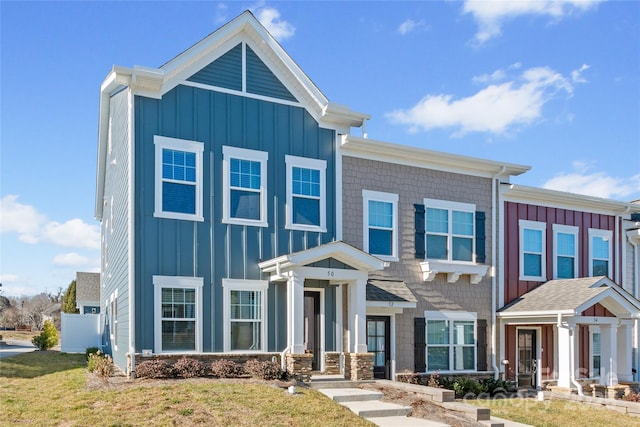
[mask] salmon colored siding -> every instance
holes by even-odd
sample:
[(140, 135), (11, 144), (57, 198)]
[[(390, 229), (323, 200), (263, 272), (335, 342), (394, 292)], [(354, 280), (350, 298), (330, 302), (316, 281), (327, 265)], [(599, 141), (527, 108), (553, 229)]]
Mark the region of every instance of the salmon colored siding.
[[(588, 232), (589, 228), (614, 231), (616, 218), (611, 215), (607, 215), (511, 202), (505, 202), (505, 274), (504, 303), (508, 303), (541, 284), (541, 282), (519, 280), (520, 272), (519, 219), (542, 222), (546, 222), (546, 276), (549, 281), (553, 278), (553, 224), (567, 225), (579, 227), (578, 244), (578, 277), (589, 277), (589, 242)], [(611, 278), (615, 277), (615, 272), (620, 266), (619, 261), (615, 261), (615, 250), (611, 270)], [(614, 241), (619, 241), (614, 235)]]

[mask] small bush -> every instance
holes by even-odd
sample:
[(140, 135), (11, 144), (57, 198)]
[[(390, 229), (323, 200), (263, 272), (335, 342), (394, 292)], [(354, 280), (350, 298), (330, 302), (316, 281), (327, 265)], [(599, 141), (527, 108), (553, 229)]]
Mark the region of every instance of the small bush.
[(153, 359), (142, 362), (137, 365), (136, 369), (135, 374), (137, 378), (149, 378), (153, 379), (162, 378), (170, 378), (174, 377), (174, 369), (172, 365), (162, 360), (158, 359)]
[(89, 371), (94, 373), (101, 377), (106, 378), (110, 376), (112, 372), (113, 363), (112, 358), (108, 355), (104, 355), (99, 351), (89, 354), (88, 358), (87, 367)]
[(503, 394), (508, 393), (514, 390), (514, 385), (510, 382), (505, 380), (499, 379), (489, 378), (479, 379), (479, 383), (482, 389), (482, 392), (489, 393), (491, 397), (501, 393)]
[(182, 357), (173, 365), (176, 375), (185, 378), (190, 378), (204, 376), (206, 371), (205, 365), (198, 360), (185, 357)]
[(88, 361), (91, 354), (96, 354), (100, 352), (99, 348), (97, 347), (87, 347), (85, 351), (86, 360)]
[(58, 333), (54, 325), (50, 320), (46, 320), (44, 323), (43, 329), (39, 335), (32, 338), (32, 342), (39, 350), (44, 351), (49, 349), (57, 345), (59, 337)]
[(222, 359), (220, 360), (216, 360), (212, 362), (210, 367), (211, 373), (214, 377), (221, 378), (236, 378), (244, 374), (242, 366), (230, 360)]
[(633, 402), (640, 402), (640, 392), (636, 393), (633, 392), (629, 394), (625, 396), (624, 396), (622, 400)]
[(261, 362), (256, 359), (253, 359), (246, 362), (244, 366), (245, 372), (255, 378), (258, 378), (266, 380), (273, 380), (282, 378), (282, 371), (280, 366), (277, 362), (267, 361)]

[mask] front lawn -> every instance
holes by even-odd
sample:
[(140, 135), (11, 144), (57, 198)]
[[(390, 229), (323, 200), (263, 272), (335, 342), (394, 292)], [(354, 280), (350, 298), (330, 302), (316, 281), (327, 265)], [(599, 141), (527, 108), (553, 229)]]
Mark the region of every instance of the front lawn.
[(68, 354), (52, 351), (36, 352), (20, 355), (0, 361), (0, 425), (58, 425), (73, 426), (98, 425), (105, 426), (170, 425), (271, 426), (371, 426), (372, 424), (358, 417), (345, 408), (313, 390), (299, 387), (294, 395), (267, 382), (240, 380), (231, 381), (199, 378), (186, 380), (138, 380), (101, 383), (94, 375), (87, 372), (84, 354)]

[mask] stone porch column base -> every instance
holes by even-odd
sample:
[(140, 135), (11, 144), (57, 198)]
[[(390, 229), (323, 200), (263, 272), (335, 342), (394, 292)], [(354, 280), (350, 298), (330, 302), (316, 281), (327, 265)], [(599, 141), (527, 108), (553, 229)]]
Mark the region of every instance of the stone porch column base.
[(365, 380), (373, 380), (373, 361), (374, 353), (344, 353), (344, 378), (356, 381)]
[(312, 369), (312, 364), (313, 354), (295, 354), (289, 353), (285, 355), (286, 367), (287, 372), (294, 375), (298, 376), (302, 381), (306, 382), (310, 382), (311, 375)]

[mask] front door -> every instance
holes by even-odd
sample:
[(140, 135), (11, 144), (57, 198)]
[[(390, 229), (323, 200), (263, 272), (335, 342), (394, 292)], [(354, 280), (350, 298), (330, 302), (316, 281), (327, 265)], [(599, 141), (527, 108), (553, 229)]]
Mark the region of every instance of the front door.
[(536, 365), (537, 353), (536, 330), (532, 329), (518, 329), (518, 346), (517, 350), (518, 362), (518, 386), (521, 387), (535, 388), (537, 386), (536, 381), (536, 375), (537, 367)]
[(367, 340), (368, 352), (374, 353), (373, 370), (374, 378), (385, 379), (390, 379), (390, 317), (386, 316), (367, 316)]
[(320, 300), (320, 292), (314, 291), (304, 291), (304, 328), (305, 350), (313, 355), (312, 362), (312, 371), (319, 371), (321, 367), (320, 361), (321, 353), (321, 323)]

